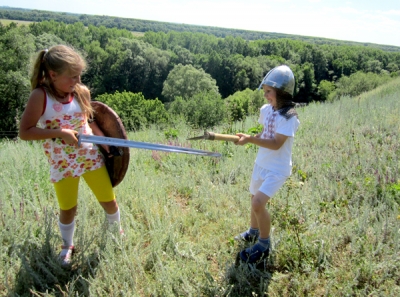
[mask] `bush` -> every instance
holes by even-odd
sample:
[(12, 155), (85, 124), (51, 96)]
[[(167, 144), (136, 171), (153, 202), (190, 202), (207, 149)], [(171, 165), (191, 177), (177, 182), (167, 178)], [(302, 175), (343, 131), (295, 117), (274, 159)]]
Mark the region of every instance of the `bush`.
[(348, 77), (344, 76), (339, 79), (336, 84), (336, 90), (330, 94), (328, 100), (331, 101), (347, 95), (348, 96), (357, 96), (364, 92), (369, 91), (387, 82), (391, 79), (390, 75), (386, 74), (378, 74), (372, 73), (356, 72)]
[(320, 99), (324, 101), (327, 100), (329, 96), (335, 89), (335, 84), (331, 82), (326, 80), (322, 80), (319, 85), (318, 88), (318, 95), (322, 98)]
[(258, 114), (259, 110), (262, 105), (266, 103), (262, 92), (258, 91), (254, 91), (247, 89), (243, 91), (239, 91), (228, 97), (225, 100), (227, 106), (229, 117), (229, 122), (232, 122), (244, 120), (247, 116), (251, 115)]
[(96, 100), (106, 104), (116, 112), (121, 119), (124, 125), (126, 130), (136, 130), (150, 124), (160, 124), (166, 122), (168, 118), (168, 115), (162, 102), (157, 99), (153, 100), (146, 100), (141, 93), (124, 92), (120, 93), (118, 91), (113, 94), (104, 94), (96, 97)]
[(188, 100), (185, 100), (181, 97), (177, 97), (169, 106), (168, 110), (171, 115), (176, 116), (183, 116), (187, 123), (192, 125), (193, 127), (202, 128), (207, 128), (215, 126), (225, 121), (227, 117), (225, 104), (221, 97), (211, 90), (210, 92), (199, 93)]

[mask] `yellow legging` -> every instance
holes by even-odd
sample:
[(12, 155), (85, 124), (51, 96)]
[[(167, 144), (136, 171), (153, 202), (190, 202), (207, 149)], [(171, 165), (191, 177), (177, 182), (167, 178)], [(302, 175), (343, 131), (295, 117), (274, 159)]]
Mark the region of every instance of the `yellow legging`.
[[(96, 170), (87, 172), (82, 175), (82, 176), (89, 187), (93, 192), (99, 202), (109, 202), (115, 199), (115, 195), (111, 183), (107, 170), (105, 166), (104, 166)], [(54, 186), (56, 193), (60, 209), (65, 210), (69, 210), (77, 205), (78, 193), (78, 188), (80, 177), (71, 177), (60, 180), (62, 181), (54, 183)]]

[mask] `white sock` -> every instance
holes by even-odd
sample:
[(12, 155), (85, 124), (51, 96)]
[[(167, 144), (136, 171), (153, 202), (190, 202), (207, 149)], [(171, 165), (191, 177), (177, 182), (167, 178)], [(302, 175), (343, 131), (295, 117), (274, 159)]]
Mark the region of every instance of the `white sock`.
[(73, 219), (72, 223), (68, 224), (63, 224), (59, 221), (58, 223), (63, 241), (63, 245), (66, 246), (71, 246), (75, 243), (73, 243), (73, 239), (75, 228), (75, 222)]
[(106, 212), (106, 216), (109, 223), (111, 226), (114, 222), (118, 222), (119, 225), (120, 221), (120, 212), (118, 207), (118, 210), (113, 214), (107, 214)]

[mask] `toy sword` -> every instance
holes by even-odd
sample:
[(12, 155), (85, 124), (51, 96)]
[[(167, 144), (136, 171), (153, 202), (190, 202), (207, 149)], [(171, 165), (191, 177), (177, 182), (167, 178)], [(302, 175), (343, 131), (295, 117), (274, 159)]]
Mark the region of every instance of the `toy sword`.
[(162, 151), (166, 152), (181, 153), (200, 155), (203, 156), (220, 157), (221, 155), (220, 153), (212, 152), (201, 150), (194, 149), (168, 145), (156, 144), (144, 142), (140, 142), (123, 139), (102, 136), (90, 135), (78, 134), (78, 146), (80, 146), (82, 142), (87, 143), (102, 144), (111, 146), (122, 147), (126, 147), (144, 149)]

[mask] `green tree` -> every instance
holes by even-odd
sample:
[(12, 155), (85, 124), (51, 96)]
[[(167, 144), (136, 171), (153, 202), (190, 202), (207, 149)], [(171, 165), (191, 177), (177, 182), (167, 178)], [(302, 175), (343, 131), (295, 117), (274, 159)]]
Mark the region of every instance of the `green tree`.
[(262, 91), (256, 90), (252, 90), (247, 88), (243, 91), (239, 91), (227, 97), (225, 101), (227, 108), (228, 114), (228, 118), (229, 122), (232, 122), (244, 120), (247, 116), (252, 115), (258, 114), (259, 110), (262, 105), (266, 103), (264, 96)]
[(389, 62), (386, 68), (389, 72), (395, 72), (399, 70), (399, 66), (394, 62), (390, 62), (390, 64)]
[(296, 81), (296, 85), (298, 88), (298, 92), (297, 96), (301, 102), (308, 102), (313, 100), (316, 92), (316, 86), (314, 74), (314, 68), (312, 63), (307, 62), (300, 66), (293, 69), (294, 71)]
[(162, 85), (169, 71), (170, 52), (160, 50), (140, 40), (124, 38), (122, 37), (115, 40), (107, 46), (105, 50), (106, 54), (106, 58), (101, 65), (102, 81), (103, 86), (98, 85), (104, 92), (111, 93), (117, 91), (121, 92), (126, 91), (137, 93), (142, 93), (147, 98), (158, 98), (158, 95), (161, 95)]
[(179, 64), (185, 65), (189, 64), (193, 64), (193, 62), (194, 58), (192, 53), (188, 50), (187, 49), (180, 46), (176, 46), (172, 47), (173, 57), (172, 55), (171, 61), (174, 65)]
[(208, 74), (202, 69), (197, 69), (191, 65), (187, 65), (177, 64), (171, 71), (168, 75), (164, 83), (162, 94), (166, 99), (168, 101), (173, 101), (177, 97), (181, 97), (186, 100), (190, 99), (192, 97), (197, 94), (205, 92), (214, 92), (216, 96), (219, 94), (217, 85), (215, 80)]
[(324, 101), (328, 99), (329, 95), (333, 92), (335, 88), (335, 84), (332, 82), (326, 80), (322, 80), (318, 86), (318, 94), (320, 97), (322, 101)]
[(328, 77), (328, 62), (324, 52), (322, 49), (315, 47), (313, 51), (313, 57), (314, 73), (316, 82), (320, 82), (321, 80), (329, 78)]
[(35, 51), (37, 52), (44, 49), (49, 48), (52, 46), (60, 44), (67, 44), (62, 39), (57, 36), (53, 34), (45, 33), (43, 33), (35, 38)]
[(378, 60), (370, 60), (366, 62), (365, 65), (364, 71), (366, 72), (370, 72), (379, 74), (382, 70), (382, 62)]
[(153, 100), (146, 100), (141, 93), (121, 92), (116, 91), (114, 94), (103, 94), (95, 98), (96, 100), (106, 104), (116, 112), (121, 119), (124, 125), (126, 130), (134, 130), (139, 129), (149, 124), (157, 124), (166, 122), (168, 118), (168, 114), (161, 101), (157, 99)]
[(336, 84), (336, 90), (329, 95), (329, 100), (333, 100), (338, 99), (343, 96), (357, 96), (362, 93), (369, 91), (387, 82), (391, 79), (390, 75), (386, 74), (376, 74), (371, 72), (365, 73), (360, 71), (348, 76), (350, 77), (345, 76), (339, 79)]
[(16, 136), (18, 128), (17, 122), (24, 108), (24, 105), (29, 96), (30, 90), (30, 84), (28, 79), (30, 60), (31, 55), (34, 51), (34, 37), (26, 26), (18, 27), (13, 23), (8, 26), (2, 28), (0, 38), (0, 126), (0, 130), (10, 136)]
[(189, 101), (181, 97), (177, 97), (174, 101), (169, 104), (168, 112), (173, 116), (182, 116), (186, 121), (188, 123), (194, 127), (199, 128), (210, 128), (220, 124), (227, 118), (226, 107), (219, 94), (217, 94), (213, 91), (209, 91), (196, 94)]

